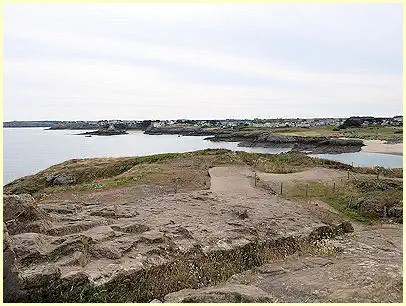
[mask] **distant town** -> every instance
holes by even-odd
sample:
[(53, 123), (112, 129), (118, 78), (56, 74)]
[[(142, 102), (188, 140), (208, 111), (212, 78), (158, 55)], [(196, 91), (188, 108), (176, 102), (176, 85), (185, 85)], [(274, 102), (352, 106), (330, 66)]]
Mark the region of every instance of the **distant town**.
[(137, 129), (145, 130), (149, 128), (156, 128), (185, 125), (206, 128), (214, 127), (219, 128), (231, 128), (245, 126), (263, 128), (285, 128), (289, 127), (304, 128), (327, 126), (335, 126), (339, 127), (347, 124), (358, 127), (367, 126), (399, 126), (403, 124), (403, 116), (385, 117), (374, 117), (366, 116), (364, 117), (336, 118), (314, 118), (308, 119), (296, 118), (282, 119), (284, 118), (274, 119), (234, 119), (212, 120), (191, 120), (187, 119), (167, 120), (110, 120), (88, 121), (11, 121), (3, 123), (3, 127), (47, 127), (51, 129), (104, 129), (109, 128), (124, 129), (128, 130)]

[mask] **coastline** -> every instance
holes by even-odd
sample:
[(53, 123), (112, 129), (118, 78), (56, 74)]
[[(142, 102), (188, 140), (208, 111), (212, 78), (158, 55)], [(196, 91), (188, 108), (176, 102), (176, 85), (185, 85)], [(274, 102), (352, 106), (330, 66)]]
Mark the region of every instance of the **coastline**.
[(363, 140), (365, 145), (362, 148), (361, 152), (378, 153), (396, 155), (403, 155), (403, 143), (387, 143), (386, 141), (378, 140)]

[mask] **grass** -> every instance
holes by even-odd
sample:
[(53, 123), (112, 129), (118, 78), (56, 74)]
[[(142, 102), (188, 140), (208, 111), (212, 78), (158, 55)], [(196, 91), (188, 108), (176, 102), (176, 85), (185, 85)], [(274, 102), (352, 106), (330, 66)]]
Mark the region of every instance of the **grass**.
[(378, 126), (370, 127), (350, 128), (337, 130), (337, 127), (331, 126), (324, 126), (320, 127), (300, 128), (272, 128), (271, 131), (275, 133), (288, 135), (309, 136), (325, 136), (356, 138), (376, 140), (399, 141), (403, 141), (403, 127), (401, 126), (397, 127), (393, 126)]
[[(42, 192), (53, 192), (59, 190), (74, 190), (78, 191), (129, 186), (143, 184), (173, 185), (177, 179), (181, 188), (189, 185), (195, 189), (207, 189), (207, 172), (210, 167), (225, 165), (237, 165), (246, 164), (260, 171), (272, 173), (289, 173), (302, 171), (310, 167), (323, 167), (335, 169), (351, 169), (351, 171), (360, 173), (377, 174), (379, 170), (381, 175), (392, 177), (402, 177), (402, 169), (394, 169), (353, 167), (339, 162), (310, 157), (302, 153), (294, 152), (274, 154), (249, 153), (241, 151), (235, 152), (224, 149), (208, 149), (199, 151), (184, 153), (170, 153), (136, 157), (110, 158), (75, 159), (55, 165), (36, 174), (18, 179), (4, 186), (3, 191), (8, 194), (14, 194), (28, 193), (35, 196)], [(75, 178), (74, 184), (67, 186), (59, 186), (49, 187), (47, 183), (47, 176), (61, 175)], [(175, 164), (189, 161), (194, 166), (186, 167)]]
[[(402, 183), (389, 180), (365, 180), (351, 180), (340, 183), (336, 183), (336, 187), (333, 191), (333, 183), (325, 184), (318, 182), (308, 182), (295, 185), (285, 192), (285, 196), (303, 200), (306, 199), (318, 199), (325, 202), (352, 220), (360, 222), (370, 223), (382, 217), (383, 207), (385, 206), (388, 208), (401, 205), (403, 193)], [(308, 184), (308, 196), (306, 196), (306, 184)]]

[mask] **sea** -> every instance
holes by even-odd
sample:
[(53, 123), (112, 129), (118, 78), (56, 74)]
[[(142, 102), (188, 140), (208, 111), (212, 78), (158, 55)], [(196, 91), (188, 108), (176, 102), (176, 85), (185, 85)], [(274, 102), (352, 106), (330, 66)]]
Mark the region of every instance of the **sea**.
[[(274, 154), (290, 151), (286, 148), (261, 148), (239, 147), (237, 142), (213, 142), (204, 140), (205, 136), (152, 135), (144, 134), (140, 131), (133, 131), (129, 134), (124, 135), (87, 137), (77, 134), (87, 132), (83, 130), (48, 130), (44, 128), (3, 128), (3, 185), (24, 176), (36, 173), (58, 163), (75, 158), (110, 157), (140, 156), (164, 153), (187, 152), (210, 148), (222, 148), (237, 151), (256, 152)], [(358, 152), (354, 153), (334, 154), (316, 154), (312, 156), (335, 160), (350, 164), (365, 166), (380, 166), (393, 168), (402, 167), (404, 158), (400, 155), (394, 155), (365, 152)]]

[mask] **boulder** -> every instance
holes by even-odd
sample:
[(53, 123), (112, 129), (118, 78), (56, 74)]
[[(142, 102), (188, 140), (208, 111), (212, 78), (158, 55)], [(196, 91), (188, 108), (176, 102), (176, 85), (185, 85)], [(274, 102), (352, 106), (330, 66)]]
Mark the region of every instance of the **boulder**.
[(74, 183), (75, 182), (75, 178), (70, 176), (64, 175), (50, 175), (52, 176), (47, 176), (46, 180), (48, 185), (49, 186), (66, 185), (70, 185)]
[(13, 235), (25, 232), (43, 232), (47, 229), (49, 221), (47, 219), (47, 215), (35, 202), (32, 196), (28, 194), (21, 194), (19, 195), (4, 195), (3, 202), (3, 212), (4, 220), (7, 225), (9, 234)]
[(53, 265), (45, 264), (46, 265), (36, 266), (26, 270), (21, 273), (21, 277), (23, 281), (23, 287), (26, 289), (37, 288), (45, 285), (49, 285), (50, 283), (58, 281), (61, 275), (61, 272), (59, 268)]
[(36, 210), (36, 207), (34, 203), (34, 199), (31, 195), (27, 194), (22, 194), (18, 195), (4, 195), (3, 200), (3, 215), (4, 221), (14, 220), (24, 213), (25, 217), (31, 217), (36, 220), (38, 216), (37, 212), (40, 210)]

